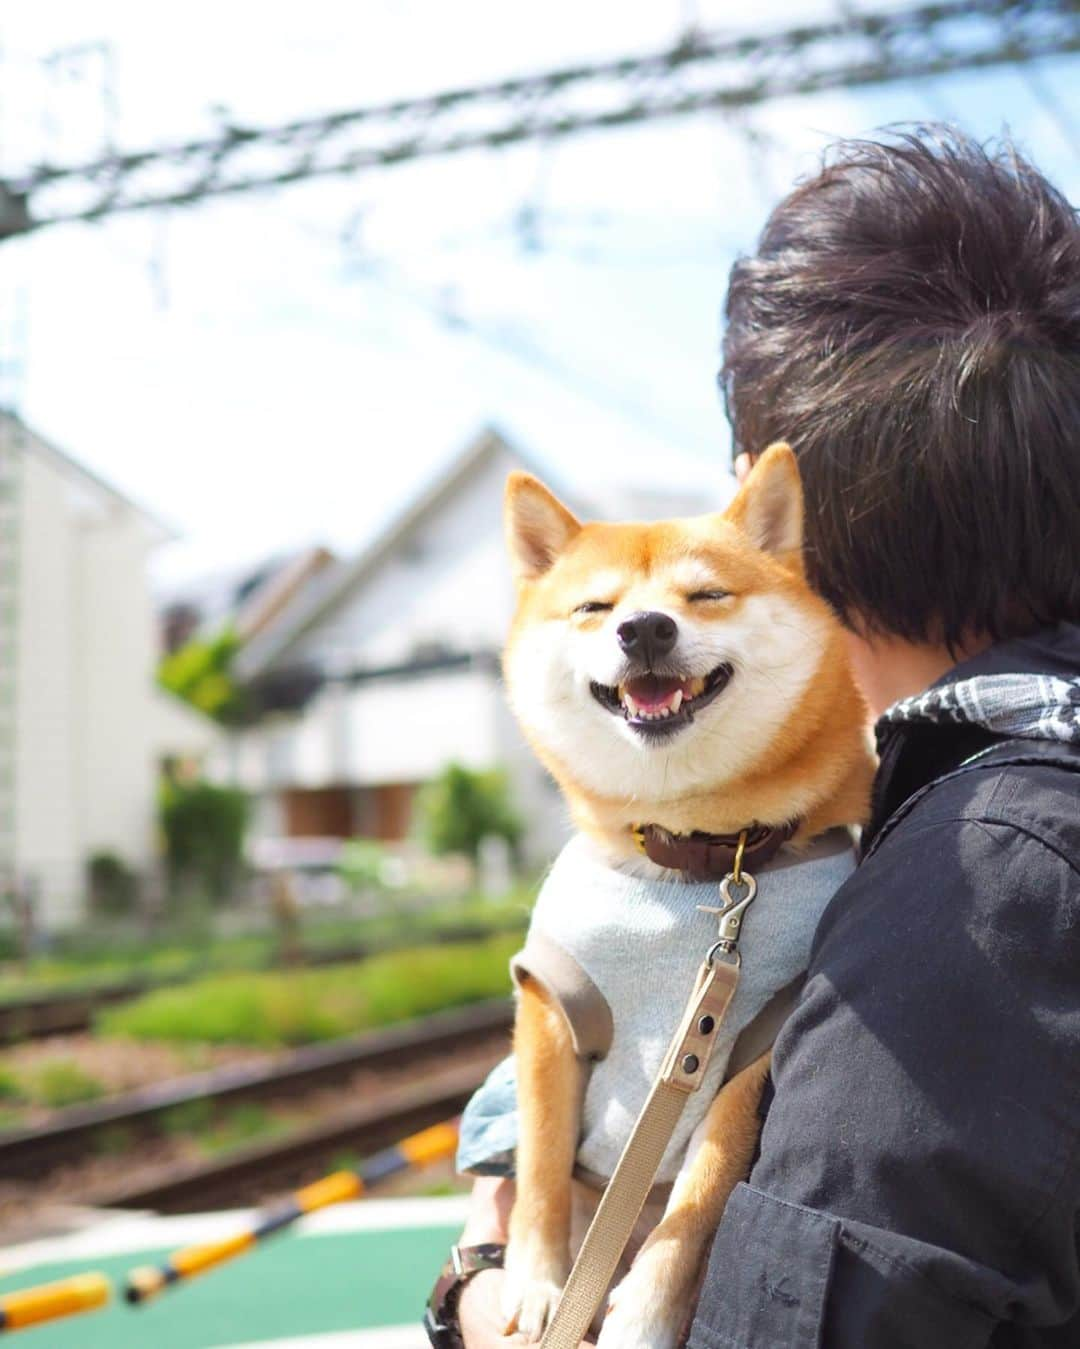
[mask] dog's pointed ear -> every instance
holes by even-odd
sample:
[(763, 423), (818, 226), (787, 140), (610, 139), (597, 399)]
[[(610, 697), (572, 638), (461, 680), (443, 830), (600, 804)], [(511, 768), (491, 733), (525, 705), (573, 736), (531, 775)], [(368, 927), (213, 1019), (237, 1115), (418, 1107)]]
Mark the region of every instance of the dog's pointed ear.
[(507, 544), (516, 580), (533, 580), (547, 571), (581, 528), (580, 522), (540, 481), (528, 473), (516, 471), (509, 475), (506, 488), (504, 513)]
[(786, 554), (801, 551), (804, 534), (804, 504), (802, 487), (796, 457), (788, 444), (780, 442), (769, 446), (755, 463), (735, 498), (725, 513), (725, 518), (738, 527), (756, 547), (773, 554)]

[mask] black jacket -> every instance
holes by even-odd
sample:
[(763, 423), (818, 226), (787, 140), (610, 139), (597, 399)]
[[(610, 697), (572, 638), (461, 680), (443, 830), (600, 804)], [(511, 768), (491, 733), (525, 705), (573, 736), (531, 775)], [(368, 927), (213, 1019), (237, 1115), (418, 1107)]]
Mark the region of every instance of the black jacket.
[[(735, 1190), (717, 1235), (689, 1345), (699, 1349), (1080, 1349), (1080, 746), (996, 739), (978, 727), (904, 725), (883, 734), (873, 821), (864, 838), (862, 863), (822, 917), (805, 993), (777, 1042), (760, 1154), (748, 1182)], [(960, 675), (1033, 671), (1080, 676), (1080, 627), (1061, 625), (1034, 638), (1000, 645), (962, 667)]]

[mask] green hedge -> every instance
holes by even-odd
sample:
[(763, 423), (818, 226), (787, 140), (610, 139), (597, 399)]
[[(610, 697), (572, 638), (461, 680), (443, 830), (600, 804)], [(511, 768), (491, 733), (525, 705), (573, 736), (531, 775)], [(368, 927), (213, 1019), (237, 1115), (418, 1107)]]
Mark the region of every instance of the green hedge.
[(99, 1012), (94, 1027), (100, 1034), (152, 1040), (250, 1044), (266, 1046), (296, 1045), (335, 1038), (508, 993), (510, 986), (507, 961), (521, 945), (521, 937), (512, 933), (477, 943), (418, 948), (370, 958), (360, 963), (307, 971), (221, 975), (153, 992), (127, 1004)]
[(159, 787), (159, 823), (163, 835), (170, 884), (174, 896), (186, 888), (201, 890), (212, 900), (219, 901), (228, 898), (241, 869), (244, 836), (249, 816), (249, 802), (244, 792), (199, 780), (188, 781), (166, 776)]

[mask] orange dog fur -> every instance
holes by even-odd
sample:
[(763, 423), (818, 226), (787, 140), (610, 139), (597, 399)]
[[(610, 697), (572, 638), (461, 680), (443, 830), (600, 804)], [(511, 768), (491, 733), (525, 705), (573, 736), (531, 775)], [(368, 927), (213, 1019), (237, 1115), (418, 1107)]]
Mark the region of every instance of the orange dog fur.
[[(675, 833), (734, 833), (751, 821), (775, 824), (800, 819), (793, 848), (838, 825), (859, 824), (867, 813), (873, 762), (866, 733), (866, 711), (849, 670), (842, 631), (826, 605), (808, 586), (802, 560), (803, 504), (796, 460), (786, 445), (767, 450), (728, 510), (721, 515), (649, 524), (580, 523), (535, 477), (515, 472), (506, 487), (506, 526), (519, 597), (503, 662), (511, 703), (531, 746), (562, 789), (575, 821), (620, 868), (671, 878), (640, 855), (630, 831), (645, 818)], [(515, 1035), (520, 1117), (516, 1199), (511, 1220), (505, 1305), (507, 1328), (538, 1340), (569, 1272), (575, 1184), (571, 1179), (584, 1079), (564, 1017), (534, 981), (521, 988)], [(708, 1242), (732, 1189), (748, 1172), (758, 1132), (757, 1106), (768, 1069), (767, 1055), (728, 1082), (710, 1107), (697, 1149), (682, 1169), (664, 1213), (614, 1292), (598, 1341), (606, 1349), (668, 1349), (678, 1342)], [(710, 663), (726, 662), (734, 670), (727, 687), (672, 735), (638, 734), (625, 719), (597, 706), (591, 683), (623, 692), (615, 630), (622, 617), (643, 612), (671, 615), (685, 651), (687, 697), (696, 697)]]

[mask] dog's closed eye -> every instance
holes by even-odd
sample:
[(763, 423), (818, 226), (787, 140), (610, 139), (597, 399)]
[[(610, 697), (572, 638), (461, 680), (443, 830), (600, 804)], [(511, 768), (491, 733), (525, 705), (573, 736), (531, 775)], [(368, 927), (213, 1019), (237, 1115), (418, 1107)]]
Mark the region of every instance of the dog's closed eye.
[(589, 614), (612, 611), (614, 607), (612, 603), (596, 601), (586, 601), (576, 606), (572, 612), (575, 614)]

